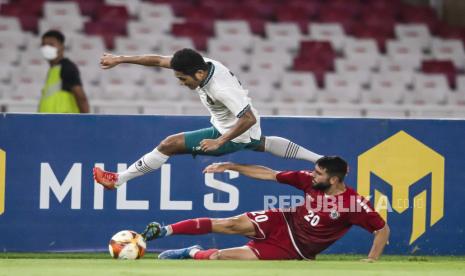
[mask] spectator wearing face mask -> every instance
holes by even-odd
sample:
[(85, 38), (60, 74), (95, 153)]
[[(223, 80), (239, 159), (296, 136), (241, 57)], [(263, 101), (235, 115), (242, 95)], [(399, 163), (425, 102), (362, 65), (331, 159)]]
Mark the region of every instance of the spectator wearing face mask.
[(65, 36), (60, 32), (55, 30), (51, 30), (42, 35), (41, 50), (43, 57), (50, 63), (50, 69), (48, 70), (46, 82), (42, 92), (38, 110), (41, 113), (89, 113), (89, 108), (87, 98), (83, 89), (78, 68), (72, 61), (64, 57), (64, 48)]

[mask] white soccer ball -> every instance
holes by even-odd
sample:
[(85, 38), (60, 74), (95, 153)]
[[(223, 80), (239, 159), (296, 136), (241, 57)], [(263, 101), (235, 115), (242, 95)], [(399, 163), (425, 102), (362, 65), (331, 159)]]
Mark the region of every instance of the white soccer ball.
[(141, 235), (134, 231), (128, 230), (124, 230), (115, 234), (111, 239), (109, 243), (109, 251), (112, 257), (116, 259), (128, 259), (132, 260), (141, 258), (144, 255), (146, 247), (146, 243)]

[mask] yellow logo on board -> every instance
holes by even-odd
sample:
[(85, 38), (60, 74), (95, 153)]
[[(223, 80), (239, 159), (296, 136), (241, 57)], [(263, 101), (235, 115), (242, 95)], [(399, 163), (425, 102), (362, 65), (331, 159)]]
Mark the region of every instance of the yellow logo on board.
[[(409, 188), (425, 177), (431, 174), (431, 191), (425, 189), (413, 197), (413, 214), (412, 229), (409, 244), (411, 244), (426, 232), (427, 193), (431, 193), (430, 217), (429, 226), (431, 227), (443, 217), (444, 213), (444, 179), (445, 161), (444, 157), (416, 139), (403, 131), (399, 132), (372, 148), (362, 154), (358, 158), (358, 193), (366, 197), (370, 195), (371, 179), (370, 175), (373, 173), (390, 185), (392, 189), (392, 197), (390, 201), (393, 210), (400, 214), (404, 213), (410, 207), (409, 198)], [(379, 208), (380, 204), (386, 206), (383, 202), (388, 202), (387, 196), (374, 188), (374, 206), (383, 218), (387, 221), (388, 215), (387, 208)]]

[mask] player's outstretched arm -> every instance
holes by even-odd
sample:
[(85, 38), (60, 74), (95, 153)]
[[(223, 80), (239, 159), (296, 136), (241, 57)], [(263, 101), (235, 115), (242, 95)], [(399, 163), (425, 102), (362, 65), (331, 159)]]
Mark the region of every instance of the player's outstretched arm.
[(206, 167), (203, 171), (204, 173), (208, 173), (223, 172), (227, 170), (237, 171), (239, 173), (255, 179), (268, 180), (277, 181), (276, 176), (279, 172), (263, 166), (253, 165), (245, 165), (227, 162), (223, 163), (214, 163)]
[(237, 137), (249, 129), (255, 124), (257, 120), (255, 116), (250, 109), (241, 116), (233, 127), (229, 130), (216, 139), (205, 139), (200, 142), (200, 146), (203, 151), (213, 151), (217, 149), (229, 141)]
[(384, 227), (380, 230), (376, 231), (372, 247), (368, 255), (368, 259), (364, 259), (361, 261), (369, 262), (373, 262), (379, 259), (384, 249), (384, 248), (388, 241), (390, 233), (390, 229), (387, 223), (386, 223)]
[(167, 68), (171, 68), (171, 56), (149, 55), (139, 55), (133, 56), (115, 55), (108, 53), (104, 53), (100, 60), (100, 65), (102, 69), (109, 69), (119, 64), (123, 63), (138, 64), (138, 65), (151, 66)]

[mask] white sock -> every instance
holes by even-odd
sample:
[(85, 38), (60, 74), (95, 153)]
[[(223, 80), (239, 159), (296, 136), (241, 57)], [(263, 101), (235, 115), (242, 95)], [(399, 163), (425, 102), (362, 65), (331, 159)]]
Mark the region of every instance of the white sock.
[(118, 186), (132, 179), (137, 177), (151, 172), (161, 167), (161, 165), (165, 163), (169, 157), (161, 152), (159, 152), (156, 147), (153, 151), (146, 154), (141, 158), (130, 166), (127, 170), (118, 174), (118, 179), (117, 186)]
[(193, 260), (195, 255), (195, 254), (200, 251), (201, 251), (201, 250), (197, 248), (194, 248), (190, 250), (189, 253), (190, 256)]
[(301, 159), (313, 162), (313, 163), (323, 156), (306, 149), (284, 138), (275, 136), (266, 136), (265, 141), (265, 151), (277, 156), (285, 158)]

